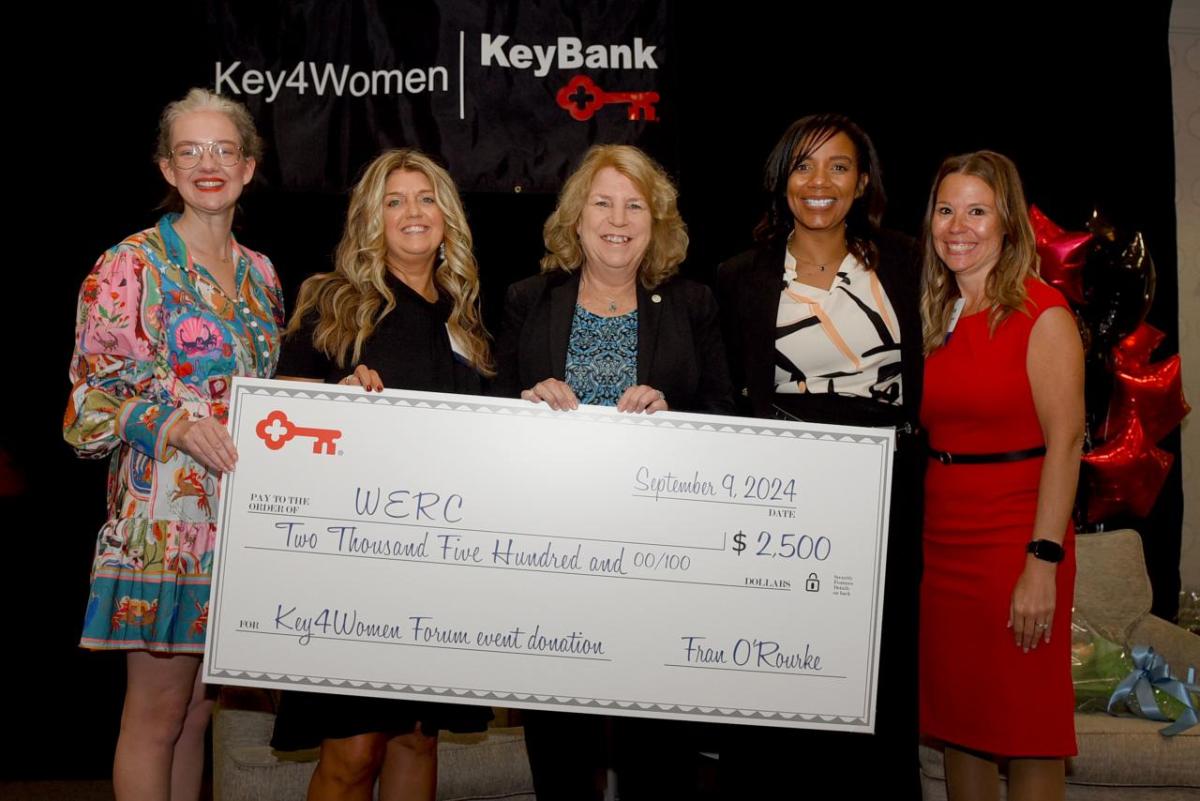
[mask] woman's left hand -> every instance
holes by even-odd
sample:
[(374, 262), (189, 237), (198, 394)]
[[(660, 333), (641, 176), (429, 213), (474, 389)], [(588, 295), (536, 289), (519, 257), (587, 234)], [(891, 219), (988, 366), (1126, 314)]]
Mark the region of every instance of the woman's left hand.
[(235, 445), (225, 426), (213, 417), (194, 419), (189, 417), (181, 420), (171, 428), (168, 434), (168, 443), (193, 458), (210, 471), (218, 473), (230, 472), (235, 468), (238, 456)]
[(618, 412), (639, 413), (644, 412), (649, 414), (659, 411), (665, 411), (669, 408), (664, 395), (659, 389), (646, 385), (634, 385), (625, 390), (617, 404)]
[(1008, 625), (1013, 631), (1015, 644), (1025, 652), (1036, 648), (1041, 637), (1048, 644), (1051, 639), (1054, 612), (1056, 603), (1056, 564), (1037, 559), (1031, 555), (1027, 557), (1027, 563), (1013, 590)]
[(360, 364), (355, 367), (353, 372), (342, 379), (338, 383), (342, 385), (359, 386), (369, 392), (374, 391), (382, 391), (384, 387), (382, 380), (377, 371), (373, 370), (364, 364)]

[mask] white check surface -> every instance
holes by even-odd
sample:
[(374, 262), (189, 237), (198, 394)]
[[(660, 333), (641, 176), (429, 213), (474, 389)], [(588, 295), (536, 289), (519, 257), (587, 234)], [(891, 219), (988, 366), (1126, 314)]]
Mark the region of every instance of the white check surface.
[(893, 436), (891, 431), (670, 413), (636, 417), (590, 406), (564, 414), (521, 401), (398, 391), (369, 394), (355, 388), (235, 378), (230, 423), (239, 452), (238, 469), (223, 479), (204, 679), (209, 682), (492, 705), (872, 732)]

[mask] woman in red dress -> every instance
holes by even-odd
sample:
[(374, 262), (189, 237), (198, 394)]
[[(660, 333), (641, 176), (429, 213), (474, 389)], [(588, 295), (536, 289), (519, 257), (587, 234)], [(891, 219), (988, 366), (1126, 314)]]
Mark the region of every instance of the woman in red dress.
[(1019, 177), (1011, 160), (997, 153), (982, 151), (948, 159), (940, 167), (928, 203), (924, 240), (922, 309), (926, 363), (921, 421), (928, 431), (931, 454), (926, 477), (925, 568), (921, 591), (921, 732), (944, 745), (947, 785), (950, 799), (997, 799), (1000, 768), (1007, 767), (1010, 799), (1061, 798), (1065, 793), (1064, 758), (1076, 754), (1069, 656), (1071, 607), (1075, 569), (1071, 516), (1083, 436), (1083, 353), (1075, 322), (1061, 295), (1038, 278), (1036, 249)]

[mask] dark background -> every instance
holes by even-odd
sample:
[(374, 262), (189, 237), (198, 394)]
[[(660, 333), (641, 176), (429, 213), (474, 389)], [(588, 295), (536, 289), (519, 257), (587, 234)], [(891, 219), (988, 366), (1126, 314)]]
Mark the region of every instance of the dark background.
[[(1161, 354), (1178, 351), (1172, 107), (1167, 41), (1169, 2), (1144, 2), (1102, 15), (1082, 3), (1075, 15), (1048, 19), (1038, 5), (987, 4), (994, 14), (939, 3), (943, 11), (882, 13), (865, 3), (798, 4), (790, 11), (744, 2), (715, 7), (679, 2), (669, 7), (673, 82), (660, 107), (676, 132), (649, 145), (677, 179), (693, 242), (684, 272), (710, 282), (717, 263), (747, 247), (760, 207), (759, 179), (766, 154), (790, 120), (817, 110), (846, 111), (871, 133), (880, 152), (890, 204), (887, 224), (916, 235), (933, 171), (944, 156), (985, 147), (1002, 151), (1018, 162), (1030, 200), (1067, 229), (1080, 229), (1095, 205), (1121, 228), (1142, 230), (1158, 266), (1158, 295), (1148, 320), (1168, 334)], [(4, 714), (11, 744), (0, 769), (7, 778), (107, 776), (124, 687), (123, 656), (77, 649), (95, 536), (104, 514), (104, 463), (77, 461), (60, 439), (77, 288), (100, 252), (131, 233), (154, 223), (164, 184), (150, 158), (160, 108), (194, 85), (211, 85), (215, 46), (209, 6), (197, 1), (179, 6), (98, 4), (78, 10), (34, 9), (35, 19), (8, 30), (19, 54), (10, 64), (7, 118), (9, 200), (17, 210), (7, 268), (18, 290), (4, 298), (9, 371), (4, 446), (21, 489), (1, 500), (8, 555), (0, 614), (12, 624), (4, 650)], [(236, 232), (244, 243), (271, 256), (290, 302), (305, 275), (327, 269), (344, 220), (346, 193), (287, 193), (260, 186), (247, 192)], [(554, 205), (552, 195), (465, 192), (464, 196), (481, 266), (486, 318), (495, 331), (505, 286), (537, 270), (543, 221)], [(1178, 591), (1181, 494), (1178, 463), (1152, 520), (1137, 524), (1146, 537), (1159, 613), (1172, 614)], [(1178, 432), (1164, 445), (1178, 454)]]

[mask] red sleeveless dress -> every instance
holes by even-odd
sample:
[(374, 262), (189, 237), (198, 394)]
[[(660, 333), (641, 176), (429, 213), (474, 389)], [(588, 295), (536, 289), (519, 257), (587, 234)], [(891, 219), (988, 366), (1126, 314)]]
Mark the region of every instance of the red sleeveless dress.
[[(1042, 457), (1004, 463), (944, 465), (930, 458), (926, 478), (924, 553), (920, 625), (920, 724), (924, 735), (966, 748), (1003, 756), (1065, 757), (1076, 754), (1070, 662), (1071, 619), (1075, 571), (1074, 538), (1069, 524), (1065, 539), (1066, 559), (1057, 567), (1057, 597), (1051, 641), (1023, 654), (1007, 627), (1012, 591), (1023, 569), (1034, 522)], [(1046, 309), (1067, 305), (1058, 291), (1034, 278), (1026, 283), (1028, 314), (1012, 313), (990, 336), (987, 311), (961, 318), (948, 342), (927, 357), (921, 419), (934, 450), (956, 453), (1004, 453), (1044, 445), (1027, 374), (1026, 355), (1032, 326)]]

